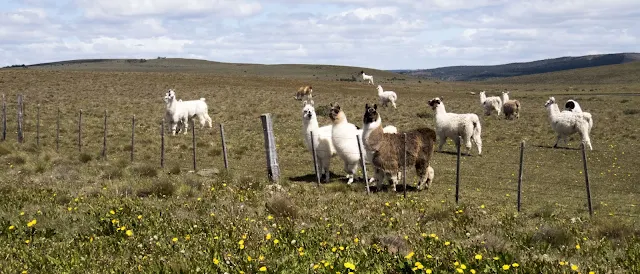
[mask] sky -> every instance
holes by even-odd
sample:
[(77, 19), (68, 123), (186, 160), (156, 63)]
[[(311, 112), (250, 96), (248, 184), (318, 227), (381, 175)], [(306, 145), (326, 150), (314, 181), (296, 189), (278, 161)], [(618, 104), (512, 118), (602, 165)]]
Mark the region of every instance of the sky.
[(271, 64), (324, 64), (358, 66), (380, 69), (420, 69), (459, 65), (493, 65), (567, 56), (640, 51), (640, 0), (522, 0), (516, 1), (498, 0), (244, 0), (4, 0), (0, 4), (0, 66), (92, 58), (155, 58), (159, 56), (204, 59), (214, 61)]

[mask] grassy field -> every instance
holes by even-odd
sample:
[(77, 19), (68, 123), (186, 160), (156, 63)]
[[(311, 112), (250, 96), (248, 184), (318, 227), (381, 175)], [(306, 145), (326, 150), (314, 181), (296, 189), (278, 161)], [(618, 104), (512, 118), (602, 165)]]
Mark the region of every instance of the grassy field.
[[(378, 102), (375, 88), (360, 81), (342, 81), (362, 70), (358, 68), (302, 65), (252, 66), (252, 70), (232, 69), (233, 63), (214, 69), (208, 65), (171, 65), (171, 60), (155, 60), (166, 63), (166, 67), (132, 68), (132, 64), (80, 65), (0, 70), (0, 92), (7, 96), (8, 129), (7, 140), (0, 144), (0, 268), (2, 273), (187, 272), (216, 273), (360, 273), (637, 273), (640, 269), (639, 184), (638, 129), (640, 125), (640, 96), (629, 96), (640, 88), (637, 81), (618, 80), (599, 84), (555, 82), (560, 76), (551, 74), (534, 82), (430, 82), (387, 73), (375, 80), (399, 94), (398, 109), (381, 110), (383, 123), (396, 125), (401, 131), (423, 126), (434, 127), (434, 116), (426, 101), (440, 95), (448, 111), (482, 113), (477, 92), (485, 89), (492, 96), (507, 88), (524, 106), (519, 120), (482, 116), (484, 154), (462, 157), (460, 203), (455, 205), (455, 147), (450, 143), (432, 159), (436, 177), (429, 191), (408, 191), (406, 196), (386, 190), (367, 195), (363, 181), (346, 186), (340, 159), (332, 160), (333, 182), (316, 187), (311, 154), (305, 151), (302, 140), (301, 103), (292, 98), (298, 86), (313, 84), (320, 124), (327, 124), (326, 107), (331, 101), (340, 103), (350, 121), (361, 126), (364, 104)], [(174, 88), (179, 99), (206, 97), (216, 128), (197, 129), (198, 170), (219, 169), (217, 175), (191, 171), (191, 136), (167, 136), (166, 168), (160, 169), (160, 124), (164, 111), (163, 95), (168, 88)], [(551, 149), (555, 139), (543, 104), (552, 95), (560, 102), (573, 97), (595, 117), (591, 137), (594, 149), (588, 152), (589, 171), (595, 215), (589, 218), (579, 144), (575, 135), (566, 149)], [(267, 181), (260, 114), (272, 112), (281, 174), (280, 185)], [(25, 94), (25, 144), (16, 143), (16, 94)], [(526, 143), (521, 212), (516, 211), (519, 144)], [(224, 171), (218, 124), (224, 123), (231, 169)], [(109, 111), (107, 159), (101, 159), (104, 109)], [(77, 148), (77, 121), (79, 109), (84, 110), (83, 152)], [(129, 162), (131, 119), (136, 114), (135, 162)], [(61, 151), (55, 152), (56, 110), (61, 112)], [(36, 147), (36, 105), (41, 104), (41, 147)], [(412, 169), (406, 182), (416, 183)]]

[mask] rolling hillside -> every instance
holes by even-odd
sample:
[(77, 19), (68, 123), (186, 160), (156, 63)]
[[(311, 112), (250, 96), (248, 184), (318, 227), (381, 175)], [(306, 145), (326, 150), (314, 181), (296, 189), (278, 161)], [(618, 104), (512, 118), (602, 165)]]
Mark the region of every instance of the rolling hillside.
[(640, 80), (640, 62), (632, 62), (623, 64), (602, 66), (553, 72), (494, 79), (491, 79), (481, 82), (490, 84), (494, 83), (499, 84), (567, 84), (571, 85), (580, 84), (588, 84), (592, 85), (607, 84), (637, 84)]
[(393, 72), (368, 68), (345, 66), (302, 64), (279, 64), (273, 65), (257, 64), (227, 63), (195, 59), (173, 58), (162, 58), (160, 59), (92, 59), (74, 60), (28, 65), (25, 69), (91, 71), (120, 71), (143, 72), (147, 71), (162, 72), (199, 72), (239, 76), (244, 75), (252, 75), (323, 80), (348, 81), (362, 81), (359, 73), (363, 70), (368, 74), (374, 75), (375, 82), (396, 81), (417, 81), (421, 79), (406, 75), (401, 75)]
[(472, 81), (535, 74), (569, 70), (610, 65), (623, 64), (640, 60), (640, 53), (617, 53), (615, 54), (594, 55), (575, 57), (565, 57), (528, 62), (489, 66), (459, 66), (445, 67), (432, 69), (395, 71), (401, 74), (430, 79), (436, 79), (448, 81)]

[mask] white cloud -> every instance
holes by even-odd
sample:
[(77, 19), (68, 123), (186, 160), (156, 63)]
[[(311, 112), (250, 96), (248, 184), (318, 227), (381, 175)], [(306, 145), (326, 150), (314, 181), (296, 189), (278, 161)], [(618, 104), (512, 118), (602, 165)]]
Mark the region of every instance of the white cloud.
[(159, 56), (203, 58), (216, 61), (266, 63), (323, 63), (372, 67), (384, 69), (403, 68), (426, 68), (439, 66), (492, 64), (595, 53), (637, 51), (640, 37), (640, 2), (627, 0), (591, 1), (527, 0), (523, 1), (491, 0), (400, 0), (392, 2), (380, 0), (236, 0), (186, 0), (182, 2), (166, 0), (75, 0), (63, 5), (54, 5), (49, 0), (23, 0), (20, 7), (0, 14), (0, 65), (26, 64), (67, 59), (92, 58), (146, 58)]

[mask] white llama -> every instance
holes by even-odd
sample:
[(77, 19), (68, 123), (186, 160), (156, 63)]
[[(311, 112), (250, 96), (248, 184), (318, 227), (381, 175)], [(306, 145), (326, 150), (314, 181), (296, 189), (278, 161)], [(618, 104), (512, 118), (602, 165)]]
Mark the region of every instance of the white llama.
[(360, 153), (364, 154), (364, 148), (359, 151), (358, 140), (359, 137), (362, 145), (362, 130), (357, 128), (354, 124), (349, 123), (345, 114), (337, 103), (332, 103), (329, 116), (333, 123), (331, 137), (338, 156), (344, 161), (344, 170), (347, 174), (348, 184), (353, 183), (359, 165), (360, 157)]
[(591, 114), (585, 112), (577, 113), (566, 111), (561, 112), (556, 102), (554, 97), (550, 97), (545, 104), (548, 111), (551, 127), (557, 134), (556, 142), (553, 147), (556, 149), (561, 138), (567, 145), (567, 138), (574, 133), (579, 133), (582, 139), (582, 143), (589, 147), (592, 151), (592, 147), (589, 135), (593, 122), (591, 118)]
[(332, 141), (332, 125), (328, 125), (320, 127), (319, 126), (314, 106), (313, 105), (313, 101), (309, 102), (305, 101), (303, 103), (302, 116), (303, 128), (302, 126), (305, 147), (310, 152), (314, 151), (311, 145), (311, 133), (313, 133), (313, 142), (316, 152), (317, 161), (320, 174), (324, 175), (324, 179), (328, 184), (330, 177), (330, 166), (331, 158), (336, 155), (336, 151)]
[(493, 96), (487, 97), (486, 95), (486, 91), (482, 91), (481, 93), (480, 91), (480, 102), (483, 107), (485, 111), (485, 115), (487, 116), (491, 115), (491, 112), (495, 111), (499, 117), (501, 113), (502, 105), (502, 100), (497, 96)]
[(384, 91), (380, 84), (379, 86), (378, 84), (377, 89), (377, 90), (380, 102), (382, 106), (387, 107), (388, 103), (391, 103), (394, 109), (396, 109), (396, 104), (397, 96), (395, 92), (393, 91)]
[(362, 75), (363, 81), (367, 81), (371, 84), (374, 85), (373, 77), (372, 75), (368, 75), (363, 71), (362, 70), (360, 74)]
[(565, 106), (565, 111), (575, 112), (579, 113), (583, 111), (577, 101), (570, 99), (566, 101)]
[(211, 129), (212, 125), (212, 120), (208, 114), (208, 107), (205, 101), (205, 97), (198, 100), (182, 101), (177, 100), (174, 89), (170, 89), (165, 95), (164, 100), (166, 104), (166, 110), (165, 114), (172, 129), (172, 134), (175, 135), (177, 131), (177, 127), (180, 122), (184, 130), (184, 134), (187, 134), (188, 130), (188, 121), (192, 118), (197, 116), (202, 128), (207, 124)]
[(438, 151), (442, 151), (442, 148), (447, 138), (452, 138), (457, 146), (459, 143), (458, 136), (461, 136), (469, 155), (472, 145), (472, 141), (476, 144), (479, 156), (482, 152), (481, 125), (478, 116), (472, 113), (465, 114), (447, 113), (445, 107), (441, 98), (436, 97), (428, 101), (428, 105), (435, 111), (436, 129), (436, 133), (438, 141)]

